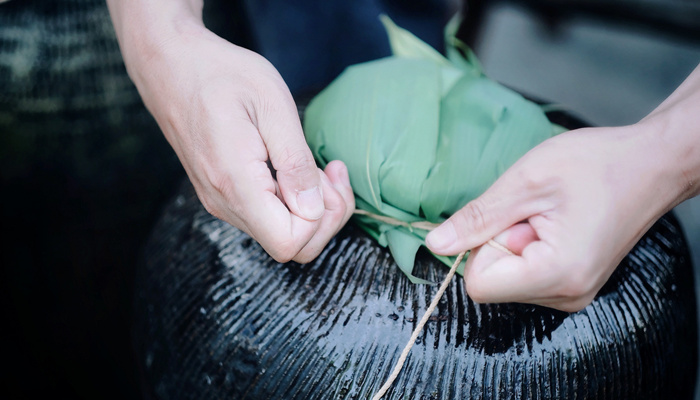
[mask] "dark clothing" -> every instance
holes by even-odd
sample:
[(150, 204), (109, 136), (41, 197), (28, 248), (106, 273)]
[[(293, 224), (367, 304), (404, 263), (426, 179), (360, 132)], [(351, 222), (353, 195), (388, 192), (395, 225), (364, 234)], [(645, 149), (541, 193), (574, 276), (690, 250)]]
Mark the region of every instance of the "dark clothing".
[[(293, 94), (299, 95), (317, 91), (326, 85), (349, 65), (391, 55), (385, 30), (378, 17), (382, 13), (389, 15), (398, 25), (409, 30), (439, 50), (443, 49), (443, 27), (451, 16), (447, 0), (246, 0), (237, 4), (220, 0), (205, 4), (205, 17), (214, 30), (235, 43), (251, 48), (266, 57), (279, 71)], [(237, 15), (236, 21), (232, 23), (231, 15)], [(221, 7), (228, 10), (221, 14)]]

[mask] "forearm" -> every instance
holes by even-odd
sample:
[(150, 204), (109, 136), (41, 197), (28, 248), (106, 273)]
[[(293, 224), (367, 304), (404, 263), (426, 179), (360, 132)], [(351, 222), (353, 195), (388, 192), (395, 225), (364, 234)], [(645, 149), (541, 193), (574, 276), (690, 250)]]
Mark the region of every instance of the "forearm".
[(135, 0), (106, 0), (114, 25), (118, 35), (126, 33), (125, 29), (138, 29), (142, 32), (149, 29), (156, 31), (163, 29), (170, 29), (180, 21), (195, 19), (201, 21), (202, 17), (203, 0), (153, 0), (149, 1)]
[(202, 16), (203, 0), (106, 0), (124, 60), (131, 78), (139, 86), (138, 66), (148, 61), (184, 33), (196, 33), (203, 27)]
[(663, 161), (663, 167), (673, 186), (669, 190), (675, 191), (675, 201), (669, 204), (669, 208), (700, 194), (700, 66), (698, 66), (680, 86), (660, 105), (638, 124), (653, 137), (653, 142), (656, 149)]

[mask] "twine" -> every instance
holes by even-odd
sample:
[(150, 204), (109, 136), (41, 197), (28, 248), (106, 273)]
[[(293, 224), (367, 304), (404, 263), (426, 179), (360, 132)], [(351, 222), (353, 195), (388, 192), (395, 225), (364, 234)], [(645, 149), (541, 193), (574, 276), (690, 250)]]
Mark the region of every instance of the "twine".
[(379, 221), (392, 225), (397, 226), (403, 226), (410, 229), (416, 228), (430, 231), (431, 230), (439, 226), (440, 224), (428, 222), (429, 221), (418, 221), (409, 223), (402, 221), (389, 217), (380, 215), (364, 210), (359, 209), (355, 209), (354, 214), (359, 215), (367, 216)]
[(491, 239), (486, 243), (489, 245), (509, 255), (515, 255), (510, 249), (492, 239)]
[(410, 339), (402, 352), (398, 361), (388, 379), (371, 400), (380, 400), (392, 385), (400, 372), (407, 358), (408, 354), (415, 343), (419, 334), (437, 306), (449, 283), (466, 253), (466, 250), (458, 255), (457, 259), (444, 279), (440, 288), (434, 297), (430, 305), (424, 314), (422, 318), (414, 330)]
[[(359, 209), (355, 209), (353, 214), (366, 216), (385, 223), (396, 226), (403, 226), (411, 229), (416, 228), (430, 231), (441, 224), (433, 223), (427, 221), (418, 221), (409, 223), (407, 222), (398, 220), (391, 217), (384, 216), (369, 212), (369, 211)], [(497, 242), (493, 239), (490, 239), (485, 243), (509, 255), (515, 255), (509, 248)]]
[[(414, 330), (408, 342), (404, 348), (391, 374), (380, 389), (372, 398), (372, 400), (380, 400), (390, 388), (398, 376), (404, 365), (409, 353), (423, 328), (436, 308), (442, 296), (446, 290), (458, 267), (466, 254), (466, 250), (459, 254), (442, 283), (438, 291), (433, 298), (428, 308)], [(415, 228), (429, 230), (436, 228), (439, 224), (432, 223), (427, 221), (405, 222), (393, 218), (372, 213), (365, 210), (355, 209), (354, 214), (366, 216), (370, 217), (376, 220), (396, 226), (403, 226), (411, 229)], [(491, 239), (486, 243), (510, 255), (515, 254), (507, 248)]]
[[(392, 385), (399, 374), (404, 365), (409, 353), (423, 328), (436, 308), (449, 283), (456, 272), (457, 268), (466, 254), (466, 251), (460, 253), (442, 283), (442, 284), (422, 318), (414, 330), (409, 341), (404, 348), (391, 374), (384, 384), (374, 396), (371, 400), (380, 400)], [(427, 230), (431, 230), (440, 225), (426, 221), (418, 221), (410, 223), (402, 221), (392, 218), (372, 213), (364, 210), (356, 209), (353, 214), (367, 216), (379, 221), (396, 226), (403, 226), (411, 229), (415, 228)]]

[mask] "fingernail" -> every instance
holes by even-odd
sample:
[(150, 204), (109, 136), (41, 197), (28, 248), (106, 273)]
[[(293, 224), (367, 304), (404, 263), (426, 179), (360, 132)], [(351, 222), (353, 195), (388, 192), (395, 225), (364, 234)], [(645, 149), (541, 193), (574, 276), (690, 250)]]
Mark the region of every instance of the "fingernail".
[(297, 205), (302, 217), (311, 220), (318, 220), (323, 214), (325, 210), (322, 195), (318, 186), (304, 191), (297, 192)]
[(447, 221), (438, 227), (433, 230), (428, 234), (426, 238), (426, 242), (430, 248), (437, 250), (443, 249), (448, 247), (454, 243), (457, 239), (457, 235), (453, 225), (451, 221)]

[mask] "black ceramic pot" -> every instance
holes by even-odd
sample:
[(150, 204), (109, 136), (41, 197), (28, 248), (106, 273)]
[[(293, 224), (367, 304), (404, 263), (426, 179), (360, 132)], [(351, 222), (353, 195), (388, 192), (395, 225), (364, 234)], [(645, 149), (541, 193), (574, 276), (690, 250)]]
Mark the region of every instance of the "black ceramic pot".
[[(152, 399), (370, 399), (386, 379), (438, 287), (412, 284), (396, 267), (388, 251), (349, 223), (314, 262), (305, 265), (276, 263), (249, 236), (208, 214), (197, 199), (188, 182), (170, 203), (152, 234), (137, 281), (137, 311), (136, 338), (146, 392)], [(658, 221), (623, 261), (589, 307), (571, 314), (535, 306), (518, 304), (474, 304), (465, 293), (462, 279), (454, 278), (416, 344), (386, 399), (691, 399), (694, 390), (697, 358), (696, 307), (692, 270), (685, 240), (676, 219), (670, 213)], [(439, 282), (448, 270), (426, 253), (419, 252), (415, 274)], [(574, 128), (582, 124), (566, 114), (549, 114), (552, 121)]]

